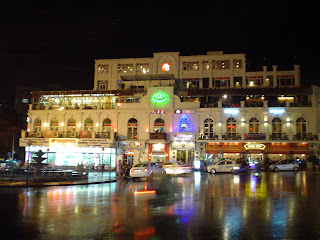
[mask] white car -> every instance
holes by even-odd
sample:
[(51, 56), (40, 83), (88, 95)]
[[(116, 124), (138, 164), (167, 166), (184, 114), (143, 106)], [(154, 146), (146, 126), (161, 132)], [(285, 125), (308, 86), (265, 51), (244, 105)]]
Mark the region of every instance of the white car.
[(210, 164), (207, 168), (207, 170), (209, 173), (224, 172), (233, 172), (239, 169), (240, 168), (240, 164), (238, 164), (234, 161), (232, 160), (223, 160), (211, 165)]
[(136, 164), (135, 166), (130, 169), (130, 173), (129, 174), (133, 179), (138, 178), (146, 178), (151, 179), (156, 175), (166, 174), (164, 168), (162, 168), (161, 164), (154, 162), (144, 162), (142, 163)]
[(188, 174), (192, 172), (193, 171), (193, 167), (192, 167), (180, 162), (167, 162), (162, 165), (162, 166), (165, 170), (166, 174), (178, 175), (179, 174)]
[(298, 171), (299, 169), (299, 164), (294, 160), (282, 160), (278, 162), (269, 166), (269, 169), (276, 172), (282, 170), (289, 170)]

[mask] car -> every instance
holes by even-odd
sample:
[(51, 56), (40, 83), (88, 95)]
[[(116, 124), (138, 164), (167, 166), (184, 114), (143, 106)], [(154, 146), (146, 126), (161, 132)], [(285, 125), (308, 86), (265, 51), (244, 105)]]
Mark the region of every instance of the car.
[(299, 169), (299, 164), (295, 161), (297, 160), (280, 160), (280, 161), (274, 164), (272, 164), (269, 166), (269, 170), (277, 172), (280, 171), (285, 170), (289, 170), (298, 171)]
[(165, 162), (167, 163), (163, 163), (162, 166), (165, 170), (166, 174), (177, 175), (184, 174), (188, 174), (192, 172), (193, 171), (193, 167), (185, 164), (181, 162)]
[(130, 169), (129, 176), (134, 179), (139, 178), (144, 178), (151, 179), (155, 176), (158, 175), (162, 175), (166, 173), (164, 168), (162, 168), (161, 164), (156, 162), (142, 162), (144, 163), (139, 163), (135, 165)]
[(240, 164), (237, 164), (235, 161), (231, 160), (222, 160), (214, 164), (208, 166), (207, 168), (207, 172), (209, 173), (226, 172), (233, 172), (239, 169), (240, 168)]

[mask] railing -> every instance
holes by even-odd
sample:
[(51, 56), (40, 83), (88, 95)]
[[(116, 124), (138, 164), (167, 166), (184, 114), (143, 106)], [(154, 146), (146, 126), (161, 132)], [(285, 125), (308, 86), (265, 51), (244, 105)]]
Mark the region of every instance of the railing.
[(98, 138), (111, 139), (111, 132), (95, 132), (95, 138)]
[(219, 138), (219, 136), (214, 133), (209, 133), (211, 134), (203, 135), (202, 134), (199, 136), (199, 140), (202, 140), (200, 139), (205, 140), (218, 140)]
[(166, 133), (150, 133), (150, 134), (149, 138), (152, 139), (166, 139)]
[(271, 140), (288, 140), (288, 135), (285, 133), (272, 133), (270, 137)]
[(266, 134), (260, 133), (250, 133), (248, 134), (244, 134), (244, 140), (265, 140), (266, 138)]
[(43, 133), (41, 132), (26, 132), (26, 137), (38, 138), (42, 138), (43, 137)]
[(138, 134), (136, 133), (127, 133), (127, 139), (138, 139)]
[(222, 135), (222, 139), (225, 140), (241, 140), (241, 135), (237, 133), (224, 133), (226, 134)]
[(314, 135), (311, 133), (297, 133), (297, 134), (293, 136), (293, 140), (318, 140), (318, 135)]

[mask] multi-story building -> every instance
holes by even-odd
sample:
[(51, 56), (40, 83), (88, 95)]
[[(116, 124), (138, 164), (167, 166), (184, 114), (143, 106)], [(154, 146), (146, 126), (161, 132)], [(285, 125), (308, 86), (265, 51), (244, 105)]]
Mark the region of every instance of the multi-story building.
[(196, 159), (238, 158), (245, 157), (252, 161), (268, 157), (272, 160), (297, 157), (304, 160), (309, 155), (319, 155), (318, 148), (319, 144), (318, 137), (320, 130), (316, 123), (319, 119), (319, 98), (320, 90), (317, 86), (301, 87), (299, 66), (295, 65), (293, 70), (278, 71), (275, 65), (270, 71), (266, 65), (260, 72), (250, 72), (246, 70), (245, 54), (224, 54), (220, 52), (210, 52), (206, 55), (196, 56), (181, 56), (175, 53), (155, 53), (153, 58), (96, 60), (95, 67), (94, 90), (86, 90), (33, 92), (28, 112), (28, 129), (22, 132), (20, 147), (26, 147), (27, 152), (41, 150), (48, 153), (49, 160), (57, 165), (98, 164), (110, 164), (113, 168), (117, 159), (132, 161), (158, 161), (181, 160), (188, 163)]

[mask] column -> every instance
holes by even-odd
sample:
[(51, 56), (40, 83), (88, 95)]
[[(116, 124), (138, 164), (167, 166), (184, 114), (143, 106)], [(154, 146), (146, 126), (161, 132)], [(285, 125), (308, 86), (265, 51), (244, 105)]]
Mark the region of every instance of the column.
[(272, 72), (273, 76), (273, 85), (274, 87), (278, 87), (277, 82), (277, 65), (273, 65), (272, 68), (273, 66), (273, 74)]

